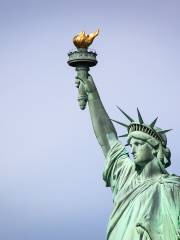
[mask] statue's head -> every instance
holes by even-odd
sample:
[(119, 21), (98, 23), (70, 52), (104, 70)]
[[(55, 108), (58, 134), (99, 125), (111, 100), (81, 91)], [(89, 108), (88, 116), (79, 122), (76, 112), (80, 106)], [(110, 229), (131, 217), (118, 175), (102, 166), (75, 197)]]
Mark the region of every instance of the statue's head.
[[(167, 167), (171, 164), (170, 160), (171, 154), (169, 149), (159, 141), (153, 137), (146, 133), (139, 131), (134, 131), (129, 134), (128, 135), (128, 144), (130, 145), (134, 159), (135, 164), (141, 167), (145, 166), (146, 164), (156, 158), (161, 166), (161, 167), (165, 168)], [(164, 138), (166, 137), (164, 133)]]
[(136, 164), (137, 165), (141, 167), (145, 166), (146, 164), (156, 158), (158, 162), (161, 166), (163, 168), (169, 167), (171, 163), (170, 160), (171, 154), (169, 149), (167, 147), (167, 139), (165, 133), (171, 130), (163, 130), (155, 126), (157, 119), (157, 118), (150, 124), (149, 125), (145, 124), (140, 113), (138, 109), (137, 108), (138, 114), (139, 122), (136, 122), (123, 111), (119, 108), (120, 111), (127, 117), (130, 122), (130, 124), (129, 125), (113, 120), (117, 123), (122, 125), (127, 128), (127, 134), (121, 136), (119, 137), (123, 137), (127, 136), (128, 138), (128, 143), (131, 147), (133, 156), (134, 156), (134, 160)]

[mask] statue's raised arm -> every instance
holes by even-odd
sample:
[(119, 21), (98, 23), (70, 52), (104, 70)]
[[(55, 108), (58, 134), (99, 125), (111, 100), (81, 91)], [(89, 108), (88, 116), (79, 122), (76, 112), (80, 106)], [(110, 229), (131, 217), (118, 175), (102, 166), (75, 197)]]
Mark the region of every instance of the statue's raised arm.
[(117, 141), (117, 134), (115, 129), (103, 105), (96, 87), (94, 82), (91, 76), (89, 74), (87, 79), (82, 79), (78, 77), (77, 78), (76, 85), (81, 92), (82, 87), (83, 89), (84, 87), (84, 91), (87, 97), (88, 104), (92, 122), (93, 127), (96, 137), (98, 141), (101, 146), (105, 156), (107, 155), (107, 153), (112, 145)]

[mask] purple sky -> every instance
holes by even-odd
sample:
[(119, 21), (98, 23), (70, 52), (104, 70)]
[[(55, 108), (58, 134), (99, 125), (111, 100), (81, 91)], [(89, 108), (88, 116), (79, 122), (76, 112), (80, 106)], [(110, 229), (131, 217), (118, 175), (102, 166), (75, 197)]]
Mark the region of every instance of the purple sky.
[[(112, 206), (112, 198), (110, 190), (106, 189), (102, 177), (104, 158), (94, 136), (90, 121), (88, 110), (82, 111), (78, 108), (77, 97), (77, 91), (74, 83), (75, 71), (67, 65), (67, 52), (74, 47), (72, 43), (72, 36), (83, 30), (89, 33), (100, 27), (100, 35), (91, 47), (97, 50), (99, 64), (90, 71), (98, 88), (103, 102), (109, 114), (113, 118), (125, 121), (123, 117), (114, 106), (118, 105), (136, 119), (136, 108), (139, 107), (146, 122), (150, 122), (159, 115), (158, 126), (164, 128), (173, 128), (172, 132), (168, 133), (168, 144), (172, 153), (172, 164), (169, 171), (180, 175), (180, 149), (179, 145), (180, 133), (179, 123), (180, 119), (179, 109), (180, 99), (180, 70), (179, 66), (180, 58), (180, 2), (175, 0), (94, 1), (34, 0), (0, 0), (0, 67), (0, 109), (1, 113), (0, 124), (0, 181), (0, 191), (1, 195), (0, 208), (0, 239), (5, 240), (65, 240), (76, 239), (80, 240), (105, 239), (106, 226)], [(118, 133), (123, 134), (125, 130), (117, 126)]]

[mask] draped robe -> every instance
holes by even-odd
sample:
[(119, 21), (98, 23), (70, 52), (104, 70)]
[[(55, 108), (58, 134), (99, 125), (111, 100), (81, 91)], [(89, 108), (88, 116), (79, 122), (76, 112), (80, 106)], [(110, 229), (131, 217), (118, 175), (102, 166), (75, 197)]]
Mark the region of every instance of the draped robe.
[(107, 232), (107, 239), (110, 240), (180, 240), (180, 177), (175, 175), (165, 174), (162, 173), (159, 177), (151, 178), (145, 178), (143, 174), (138, 174), (134, 162), (128, 157), (128, 153), (123, 145), (122, 146), (118, 141), (111, 149), (108, 154), (103, 174), (103, 178), (105, 181), (107, 187), (111, 187), (113, 195), (113, 210), (109, 220)]

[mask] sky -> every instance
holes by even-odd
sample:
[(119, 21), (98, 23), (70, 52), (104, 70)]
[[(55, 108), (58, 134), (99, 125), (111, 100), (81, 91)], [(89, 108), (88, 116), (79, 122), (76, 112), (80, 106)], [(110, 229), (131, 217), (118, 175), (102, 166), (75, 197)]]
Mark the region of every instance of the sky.
[[(115, 106), (119, 106), (135, 119), (137, 117), (136, 108), (139, 107), (145, 122), (149, 123), (158, 116), (158, 127), (174, 130), (167, 134), (169, 147), (172, 153), (172, 165), (169, 169), (170, 173), (180, 174), (180, 150), (179, 146), (180, 130), (179, 124), (180, 120), (179, 108), (180, 98), (180, 70), (179, 66), (180, 58), (180, 2), (176, 0), (159, 0), (93, 1), (35, 0), (0, 0), (0, 109), (1, 113), (0, 124), (0, 223), (0, 239), (7, 240), (45, 240), (96, 239), (101, 240), (105, 239), (108, 219), (112, 209), (112, 197), (110, 189), (106, 188), (102, 178), (102, 174), (104, 163), (104, 157), (94, 135), (90, 120), (88, 108), (83, 111), (79, 109), (77, 98), (78, 94), (75, 85), (76, 70), (67, 65), (67, 53), (73, 48), (72, 37), (81, 31), (92, 32), (99, 28), (100, 34), (91, 47), (97, 51), (98, 64), (90, 70), (99, 91), (103, 103), (110, 117), (122, 121), (126, 121)], [(125, 133), (121, 127), (115, 126), (119, 135)]]

